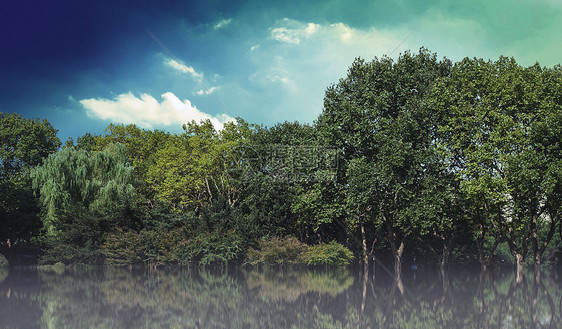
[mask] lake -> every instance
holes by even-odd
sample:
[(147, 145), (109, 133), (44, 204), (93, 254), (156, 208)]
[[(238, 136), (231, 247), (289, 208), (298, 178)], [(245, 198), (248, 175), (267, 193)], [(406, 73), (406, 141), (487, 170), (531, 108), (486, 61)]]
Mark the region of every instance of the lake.
[(456, 269), (444, 276), (435, 270), (409, 270), (404, 273), (401, 284), (397, 284), (383, 266), (365, 275), (360, 268), (268, 269), (257, 270), (244, 268), (161, 270), (157, 272), (133, 271), (124, 268), (68, 269), (62, 274), (17, 268), (6, 271), (0, 270), (0, 328), (10, 329), (39, 328), (152, 328), (289, 328), (293, 329), (342, 328), (561, 328), (562, 288), (558, 269), (543, 270), (539, 278), (531, 272), (526, 273), (522, 281), (516, 282), (513, 270), (509, 268), (491, 271), (484, 274), (464, 268)]

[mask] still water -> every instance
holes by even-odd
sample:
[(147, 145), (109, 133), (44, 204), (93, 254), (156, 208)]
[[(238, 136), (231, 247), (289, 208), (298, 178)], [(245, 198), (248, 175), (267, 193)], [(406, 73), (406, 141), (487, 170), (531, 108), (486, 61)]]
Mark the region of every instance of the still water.
[(10, 329), (39, 328), (59, 329), (102, 328), (292, 328), (525, 328), (561, 328), (562, 292), (558, 270), (543, 271), (539, 278), (529, 271), (519, 283), (510, 269), (498, 270), (482, 274), (461, 269), (442, 276), (436, 271), (405, 271), (401, 285), (383, 271), (371, 272), (366, 275), (359, 269), (352, 268), (286, 269), (220, 269), (138, 272), (115, 268), (93, 270), (73, 269), (61, 274), (40, 272), (30, 269), (13, 269), (9, 272), (0, 270), (0, 328)]

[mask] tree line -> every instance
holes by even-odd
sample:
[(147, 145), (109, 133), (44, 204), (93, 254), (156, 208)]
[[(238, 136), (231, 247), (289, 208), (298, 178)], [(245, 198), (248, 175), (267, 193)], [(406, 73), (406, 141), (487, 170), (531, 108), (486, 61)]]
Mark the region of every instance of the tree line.
[(2, 114), (0, 233), (4, 251), (9, 249), (5, 242), (42, 249), (41, 261), (129, 264), (202, 264), (244, 262), (249, 249), (259, 260), (273, 252), (277, 261), (306, 252), (311, 245), (332, 245), (317, 256), (329, 263), (351, 250), (358, 261), (368, 265), (374, 256), (393, 260), (395, 272), (399, 275), (404, 258), (447, 268), (451, 262), (480, 264), (483, 269), (502, 261), (514, 261), (519, 273), (527, 261), (538, 267), (561, 242), (562, 161), (562, 67), (520, 66), (513, 58), (501, 57), (495, 61), (467, 58), (455, 63), (422, 48), (418, 53), (405, 52), (395, 60), (388, 57), (353, 61), (345, 78), (327, 88), (322, 112), (313, 124), (286, 122), (267, 127), (251, 124), (240, 118), (217, 131), (209, 121), (185, 123), (182, 134), (142, 129), (134, 125), (109, 125), (103, 135), (86, 134), (61, 146), (55, 130), (46, 120), (26, 119), (14, 114)]

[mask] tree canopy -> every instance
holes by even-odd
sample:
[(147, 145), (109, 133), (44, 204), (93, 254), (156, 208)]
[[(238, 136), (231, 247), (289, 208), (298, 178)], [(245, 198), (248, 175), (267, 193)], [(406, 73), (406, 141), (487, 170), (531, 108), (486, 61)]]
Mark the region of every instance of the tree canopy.
[[(392, 260), (398, 278), (404, 261), (422, 260), (423, 264), (438, 264), (444, 272), (451, 261), (480, 263), (483, 268), (505, 260), (517, 263), (518, 273), (527, 261), (539, 266), (562, 241), (561, 209), (562, 195), (562, 67), (521, 66), (512, 58), (501, 57), (496, 61), (467, 58), (455, 63), (423, 48), (416, 53), (406, 52), (394, 59), (386, 56), (369, 61), (357, 58), (351, 65), (346, 76), (327, 88), (322, 111), (314, 123), (285, 122), (269, 127), (253, 125), (240, 118), (217, 131), (210, 121), (184, 123), (181, 134), (140, 128), (135, 125), (110, 125), (102, 135), (85, 134), (61, 148), (54, 128), (47, 122), (3, 114), (0, 135), (3, 139), (1, 176), (2, 238), (34, 236), (46, 251), (44, 261), (131, 263), (143, 262), (152, 266), (173, 263), (182, 265), (243, 262), (246, 253), (269, 254), (285, 263), (290, 256), (276, 245), (292, 240), (297, 246), (314, 245), (315, 260), (330, 259), (329, 252), (351, 250), (366, 266), (374, 256)], [(18, 231), (14, 221), (14, 217), (26, 224)], [(30, 191), (32, 180), (37, 198)]]

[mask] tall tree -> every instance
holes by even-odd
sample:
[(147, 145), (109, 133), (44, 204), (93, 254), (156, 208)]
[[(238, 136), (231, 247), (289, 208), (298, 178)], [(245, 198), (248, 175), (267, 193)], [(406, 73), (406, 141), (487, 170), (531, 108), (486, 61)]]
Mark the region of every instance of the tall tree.
[(17, 245), (19, 241), (28, 241), (30, 236), (37, 233), (40, 226), (37, 203), (31, 189), (31, 183), (28, 175), (30, 170), (35, 166), (41, 164), (42, 160), (59, 148), (61, 143), (56, 135), (57, 131), (47, 120), (27, 119), (15, 114), (0, 113), (0, 244), (10, 241), (9, 246)]
[(418, 54), (403, 53), (396, 62), (387, 57), (369, 62), (357, 59), (348, 70), (348, 75), (337, 84), (329, 87), (326, 93), (323, 112), (319, 117), (317, 125), (325, 144), (335, 146), (341, 153), (340, 169), (343, 174), (338, 177), (343, 190), (352, 201), (348, 216), (359, 216), (369, 220), (379, 222), (386, 229), (386, 238), (391, 247), (394, 258), (396, 276), (400, 277), (404, 238), (412, 232), (412, 210), (415, 204), (415, 197), (427, 175), (425, 167), (431, 159), (432, 140), (428, 131), (432, 123), (427, 118), (424, 99), (431, 85), (439, 78), (449, 74), (451, 63), (447, 60), (438, 61), (435, 55), (422, 48)]
[[(560, 67), (549, 69), (536, 65), (523, 69), (514, 59), (502, 57), (494, 62), (468, 58), (456, 64), (449, 77), (436, 84), (434, 94), (435, 109), (444, 119), (440, 129), (452, 155), (451, 161), (464, 193), (476, 209), (480, 223), (480, 242), (487, 227), (493, 228), (495, 235), (506, 241), (517, 263), (517, 274), (521, 273), (527, 253), (532, 250), (534, 262), (538, 266), (559, 222), (561, 157), (560, 148), (561, 133), (559, 125), (562, 114), (561, 84), (562, 78)], [(548, 231), (544, 240), (540, 241), (538, 232), (542, 225)]]

